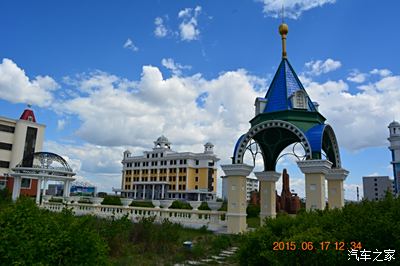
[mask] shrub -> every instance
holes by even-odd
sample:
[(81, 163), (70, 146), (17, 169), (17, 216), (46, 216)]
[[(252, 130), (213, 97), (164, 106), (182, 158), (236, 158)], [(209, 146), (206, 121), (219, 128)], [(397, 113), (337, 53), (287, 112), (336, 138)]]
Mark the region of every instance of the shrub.
[(53, 198), (53, 197), (49, 199), (49, 202), (58, 203), (62, 203), (63, 201), (63, 199), (59, 198)]
[(173, 202), (169, 208), (172, 209), (192, 209), (192, 208), (188, 202), (180, 201), (181, 200), (177, 200), (173, 201)]
[(198, 209), (199, 210), (211, 210), (208, 205), (207, 202), (202, 202)]
[(108, 261), (107, 256), (107, 245), (89, 224), (92, 217), (73, 217), (72, 212), (65, 209), (60, 213), (54, 213), (44, 210), (39, 209), (33, 201), (29, 199), (21, 197), (16, 204), (11, 204), (5, 209), (0, 212), (0, 256), (2, 265), (106, 265)]
[(141, 207), (154, 208), (154, 206), (152, 202), (150, 201), (132, 201), (132, 204), (131, 202), (130, 206), (137, 207)]
[(121, 206), (122, 204), (120, 198), (115, 196), (106, 196), (102, 202), (101, 204), (104, 205), (117, 205)]
[(247, 207), (246, 211), (247, 213), (247, 217), (251, 218), (252, 217), (258, 217), (260, 212), (260, 206), (252, 204), (249, 204)]

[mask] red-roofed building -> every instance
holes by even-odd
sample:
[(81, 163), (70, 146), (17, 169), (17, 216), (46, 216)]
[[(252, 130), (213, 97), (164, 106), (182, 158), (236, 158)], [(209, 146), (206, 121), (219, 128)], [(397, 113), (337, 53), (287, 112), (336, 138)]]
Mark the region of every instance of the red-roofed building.
[[(33, 153), (42, 151), (43, 140), (44, 138), (45, 125), (37, 123), (33, 110), (28, 107), (23, 112), (19, 120), (3, 117), (0, 116), (0, 189), (7, 187), (11, 193), (13, 189), (13, 178), (8, 176), (8, 175), (13, 167), (20, 163), (28, 167), (31, 162), (27, 159), (23, 160), (23, 158), (30, 158)], [(35, 196), (37, 191), (37, 180), (33, 179), (24, 179), (23, 177), (21, 184), (21, 194), (31, 196)]]

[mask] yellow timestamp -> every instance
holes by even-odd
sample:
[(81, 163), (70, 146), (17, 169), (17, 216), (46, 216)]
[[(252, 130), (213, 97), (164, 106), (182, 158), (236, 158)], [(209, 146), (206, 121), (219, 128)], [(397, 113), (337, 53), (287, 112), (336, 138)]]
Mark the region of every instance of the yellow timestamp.
[(339, 241), (324, 241), (315, 243), (310, 241), (305, 241), (298, 243), (293, 241), (287, 242), (281, 241), (272, 242), (274, 243), (272, 249), (278, 251), (288, 250), (292, 251), (299, 250), (303, 251), (324, 250), (331, 250), (344, 251), (350, 249), (357, 250), (361, 250), (362, 246), (361, 242), (353, 241), (349, 242)]

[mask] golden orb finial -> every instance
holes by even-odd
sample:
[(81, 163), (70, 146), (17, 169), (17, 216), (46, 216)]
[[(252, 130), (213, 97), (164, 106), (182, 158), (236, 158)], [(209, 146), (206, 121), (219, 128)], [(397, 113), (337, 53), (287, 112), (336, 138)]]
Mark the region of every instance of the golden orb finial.
[(288, 33), (288, 25), (286, 23), (282, 23), (281, 25), (280, 23), (279, 30), (280, 35), (287, 35)]
[(285, 23), (281, 23), (279, 27), (279, 32), (281, 36), (282, 40), (282, 58), (287, 58), (286, 47), (286, 36), (288, 33), (288, 25)]

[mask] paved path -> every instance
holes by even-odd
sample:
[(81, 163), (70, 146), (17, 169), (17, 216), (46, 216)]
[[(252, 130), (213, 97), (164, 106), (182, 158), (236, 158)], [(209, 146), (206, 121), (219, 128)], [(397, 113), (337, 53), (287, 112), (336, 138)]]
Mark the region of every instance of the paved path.
[(232, 265), (226, 261), (229, 257), (233, 256), (238, 250), (238, 247), (230, 247), (229, 249), (223, 250), (217, 255), (209, 256), (209, 257), (197, 260), (190, 260), (186, 261), (183, 263), (179, 264), (175, 264), (174, 266), (178, 266), (197, 265), (217, 265), (215, 264), (224, 265)]

